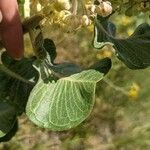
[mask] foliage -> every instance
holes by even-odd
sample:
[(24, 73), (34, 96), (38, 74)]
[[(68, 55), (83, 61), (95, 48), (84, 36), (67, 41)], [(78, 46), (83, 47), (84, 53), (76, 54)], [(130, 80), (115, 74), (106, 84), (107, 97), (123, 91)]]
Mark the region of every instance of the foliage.
[(136, 15), (140, 14), (141, 12), (145, 12), (149, 13), (150, 9), (150, 2), (147, 0), (109, 0), (112, 2), (114, 10), (115, 9), (117, 9), (119, 13), (124, 13), (129, 16)]
[[(34, 52), (35, 57), (25, 58), (20, 61), (16, 61), (11, 58), (5, 53), (2, 54), (0, 68), (0, 79), (1, 83), (0, 88), (0, 137), (0, 141), (7, 141), (17, 132), (17, 117), (21, 115), (24, 111), (26, 113), (28, 118), (40, 127), (49, 129), (55, 131), (63, 131), (75, 127), (85, 120), (90, 114), (93, 109), (95, 95), (96, 83), (104, 78), (106, 82), (104, 75), (107, 74), (111, 67), (111, 59), (107, 58), (100, 60), (89, 67), (83, 68), (73, 63), (67, 62), (59, 63), (55, 63), (56, 55), (57, 57), (56, 47), (52, 39), (42, 37), (43, 35), (42, 31), (47, 22), (50, 26), (59, 28), (61, 32), (68, 33), (75, 33), (80, 29), (88, 27), (92, 24), (94, 25), (94, 36), (93, 43), (94, 47), (101, 50), (105, 46), (113, 46), (119, 59), (131, 69), (144, 69), (150, 66), (150, 56), (149, 52), (150, 46), (150, 34), (149, 32), (150, 26), (145, 23), (140, 25), (130, 37), (123, 39), (116, 37), (116, 26), (108, 20), (113, 15), (112, 10), (113, 5), (114, 10), (120, 13), (125, 11), (127, 15), (133, 15), (134, 7), (138, 5), (137, 1), (123, 1), (123, 3), (119, 1), (112, 1), (112, 7), (109, 2), (93, 1), (86, 0), (78, 4), (76, 0), (72, 0), (72, 7), (70, 1), (55, 1), (51, 2), (47, 1), (38, 1), (41, 6), (40, 13), (45, 16), (45, 20), (35, 28), (28, 28), (28, 29)], [(141, 1), (139, 10), (143, 12), (148, 11), (148, 2)], [(22, 6), (26, 1), (18, 1)], [(119, 143), (117, 143), (115, 147), (119, 147)], [(125, 7), (121, 6), (125, 3)], [(105, 13), (101, 13), (103, 9)], [(144, 7), (141, 6), (142, 3)], [(39, 13), (35, 11), (34, 13)]]
[[(54, 44), (51, 40), (47, 39), (44, 40), (38, 37), (41, 33), (36, 37), (35, 42), (40, 39), (43, 40), (42, 45), (35, 44), (35, 48), (36, 50), (42, 47), (42, 51), (46, 51), (46, 57), (42, 60), (34, 58), (26, 58), (18, 62), (13, 60), (5, 53), (2, 54), (2, 71), (1, 78), (4, 83), (1, 86), (1, 99), (6, 99), (6, 104), (10, 102), (13, 107), (14, 105), (13, 111), (6, 105), (6, 109), (8, 107), (8, 111), (11, 111), (5, 119), (14, 115), (14, 119), (10, 120), (11, 122), (6, 122), (5, 120), (0, 123), (4, 126), (9, 128), (4, 131), (1, 126), (1, 130), (6, 134), (14, 127), (12, 121), (16, 121), (16, 115), (20, 115), (25, 109), (29, 94), (30, 94), (29, 100), (26, 112), (30, 119), (37, 124), (45, 128), (49, 128), (53, 130), (62, 130), (70, 128), (77, 125), (81, 122), (88, 116), (91, 111), (93, 105), (94, 93), (97, 80), (98, 81), (102, 78), (102, 74), (108, 72), (111, 66), (110, 63), (110, 59), (106, 59), (98, 63), (97, 67), (92, 68), (86, 71), (82, 71), (79, 67), (75, 72), (74, 68), (78, 68), (73, 64), (66, 63), (60, 64), (52, 64), (51, 60), (55, 59), (56, 55), (55, 49), (56, 49)], [(69, 96), (71, 101), (73, 98), (77, 98), (75, 104), (71, 102), (72, 107), (70, 111), (74, 111), (72, 113), (73, 116), (66, 119), (67, 124), (65, 123), (62, 127), (62, 122), (68, 113), (68, 106), (62, 106), (62, 104), (68, 103), (67, 99)], [(57, 91), (51, 93), (49, 96), (51, 97), (55, 97), (54, 101), (48, 98), (44, 99), (43, 99), (47, 92), (49, 93), (52, 89)], [(52, 125), (49, 120), (45, 120), (46, 115), (53, 119), (58, 118), (55, 122), (56, 126)], [(76, 90), (77, 97), (74, 96), (74, 92), (69, 92), (67, 97), (67, 91), (64, 91), (64, 88), (68, 88), (72, 91)], [(56, 102), (60, 100), (60, 104), (56, 104), (52, 107), (46, 103)], [(37, 76), (37, 73), (32, 66), (33, 61), (36, 67), (39, 73)], [(10, 77), (5, 73), (14, 71), (14, 75)], [(60, 117), (57, 118), (57, 114), (58, 108), (62, 108), (60, 111)], [(9, 91), (14, 90), (14, 86), (18, 85), (17, 91), (13, 92)], [(61, 97), (56, 97), (57, 93), (62, 93)], [(40, 115), (32, 112), (37, 109)], [(41, 120), (38, 119), (38, 123), (34, 120), (39, 116)], [(43, 58), (41, 51), (36, 55), (40, 54), (40, 58)], [(43, 113), (41, 117), (41, 109), (44, 107), (45, 112), (42, 110)], [(49, 49), (53, 49), (54, 51), (51, 55)], [(39, 101), (43, 101), (44, 103), (40, 105), (39, 109)], [(10, 90), (7, 86), (11, 83)], [(63, 107), (66, 107), (66, 112), (64, 112)], [(36, 82), (38, 76), (39, 78), (37, 84)], [(83, 108), (78, 108), (82, 104)], [(37, 115), (36, 117), (32, 117), (32, 115)], [(75, 74), (80, 71), (82, 73)], [(14, 77), (18, 78), (14, 81)], [(30, 104), (34, 103), (34, 107)], [(46, 110), (45, 106), (49, 106)], [(51, 117), (51, 113), (49, 110), (53, 112)], [(94, 69), (99, 70), (94, 72)], [(102, 73), (97, 72), (102, 70)], [(81, 101), (86, 103), (81, 104)], [(1, 107), (4, 107), (2, 102)], [(33, 88), (35, 82), (36, 86)], [(47, 101), (45, 104), (45, 99), (47, 99)], [(56, 114), (53, 114), (55, 110)], [(62, 113), (65, 116), (61, 116)], [(42, 126), (40, 122), (43, 122)], [(42, 94), (44, 90), (44, 95)], [(35, 104), (38, 104), (36, 107)], [(91, 78), (93, 75), (93, 79)], [(56, 81), (56, 85), (54, 84)], [(85, 111), (83, 114), (83, 110)], [(83, 115), (81, 118), (81, 114)]]
[(31, 92), (27, 106), (26, 111), (26, 112), (28, 116), (33, 122), (41, 127), (47, 128), (53, 130), (66, 130), (71, 128), (77, 125), (87, 118), (87, 117), (90, 113), (93, 107), (96, 83), (97, 82), (102, 79), (103, 75), (96, 71), (92, 70), (87, 70), (89, 71), (83, 71), (80, 73), (64, 78), (61, 79), (57, 81), (53, 81), (48, 83), (44, 83), (43, 80), (39, 79), (39, 80), (33, 91)]
[(98, 16), (96, 22), (95, 30), (94, 47), (99, 49), (105, 46), (105, 44), (110, 44), (107, 42), (110, 42), (114, 44), (115, 45), (113, 45), (120, 60), (121, 60), (131, 69), (142, 69), (146, 68), (150, 66), (150, 25), (146, 23), (144, 23), (137, 27), (137, 28), (133, 34), (129, 37), (125, 39), (121, 39), (113, 37), (114, 34), (115, 36), (115, 29), (116, 29), (114, 24), (108, 21), (108, 17), (104, 18), (100, 16)]

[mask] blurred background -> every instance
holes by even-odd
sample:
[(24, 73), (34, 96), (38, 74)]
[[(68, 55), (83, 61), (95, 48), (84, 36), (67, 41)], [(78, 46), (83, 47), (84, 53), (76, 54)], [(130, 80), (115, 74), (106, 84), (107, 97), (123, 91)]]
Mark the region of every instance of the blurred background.
[[(84, 27), (72, 33), (63, 32), (58, 26), (46, 24), (44, 25), (43, 32), (44, 36), (53, 39), (56, 45), (58, 54), (56, 62), (62, 62), (66, 61), (73, 62), (82, 66), (83, 67), (87, 67), (99, 60), (106, 57), (112, 58), (113, 67), (105, 78), (97, 84), (96, 97), (95, 105), (92, 113), (89, 118), (77, 127), (68, 131), (60, 132), (54, 132), (39, 128), (33, 124), (23, 114), (19, 119), (19, 130), (16, 135), (11, 141), (0, 144), (0, 150), (134, 150), (150, 150), (150, 68), (143, 70), (136, 70), (136, 71), (128, 69), (123, 63), (116, 58), (111, 50), (107, 47), (105, 47), (100, 51), (93, 49), (92, 45), (93, 31), (93, 25), (84, 28)], [(117, 24), (117, 36), (122, 37), (127, 37), (132, 34), (135, 28), (141, 23), (146, 22), (150, 22), (149, 16), (145, 14), (140, 14), (136, 16), (129, 17), (122, 14), (114, 14), (110, 19)], [(28, 7), (20, 4), (20, 12), (23, 18), (33, 14), (38, 10), (32, 8), (37, 8), (35, 1), (31, 1), (34, 3)], [(25, 55), (28, 57), (33, 54), (28, 34), (25, 37)]]

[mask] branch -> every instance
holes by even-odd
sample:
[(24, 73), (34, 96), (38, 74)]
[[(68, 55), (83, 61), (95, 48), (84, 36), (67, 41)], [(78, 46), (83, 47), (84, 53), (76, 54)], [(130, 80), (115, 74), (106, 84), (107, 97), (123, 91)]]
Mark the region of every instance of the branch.
[(128, 92), (126, 91), (121, 87), (115, 85), (112, 81), (107, 78), (104, 78), (103, 81), (109, 85), (111, 87), (117, 91), (121, 92), (125, 95), (128, 95)]
[(77, 14), (78, 4), (78, 0), (72, 0), (72, 14), (75, 15)]

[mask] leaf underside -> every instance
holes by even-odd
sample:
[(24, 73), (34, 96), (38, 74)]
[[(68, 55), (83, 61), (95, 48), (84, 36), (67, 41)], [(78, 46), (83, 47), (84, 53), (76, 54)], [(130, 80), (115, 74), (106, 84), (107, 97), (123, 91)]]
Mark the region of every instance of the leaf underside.
[[(97, 47), (99, 46), (107, 44), (109, 42), (113, 43), (115, 49), (119, 59), (123, 62), (131, 69), (144, 69), (150, 66), (150, 25), (146, 23), (144, 23), (138, 26), (135, 31), (130, 37), (123, 39), (121, 39), (115, 38), (113, 34), (115, 29), (111, 22), (111, 27), (110, 25), (110, 21), (108, 21), (108, 18), (97, 17), (97, 19), (95, 25), (96, 31), (98, 32), (94, 35), (98, 37), (93, 38), (96, 39), (94, 43), (93, 43), (95, 48), (103, 48), (101, 47)], [(105, 33), (107, 32), (108, 34)]]
[(96, 83), (103, 78), (103, 74), (97, 71), (90, 69), (92, 70), (83, 71), (79, 73), (72, 75), (68, 77), (62, 78), (56, 81), (51, 82), (47, 83), (49, 84), (43, 82), (45, 81), (41, 79), (39, 79), (39, 81), (32, 91), (29, 98), (26, 109), (26, 113), (30, 120), (31, 120), (36, 124), (41, 127), (51, 129), (49, 130), (59, 131), (66, 130), (76, 126), (86, 119), (90, 113), (93, 107)]

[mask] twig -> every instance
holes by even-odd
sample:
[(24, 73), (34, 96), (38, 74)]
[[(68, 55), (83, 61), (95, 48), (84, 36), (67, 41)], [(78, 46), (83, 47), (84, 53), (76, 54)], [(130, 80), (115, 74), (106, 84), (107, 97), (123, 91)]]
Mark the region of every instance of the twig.
[(83, 15), (88, 15), (87, 8), (86, 10), (85, 4), (83, 0), (81, 0), (81, 4), (83, 12)]
[(124, 90), (124, 89), (120, 87), (115, 85), (112, 81), (105, 77), (103, 80), (103, 81), (109, 85), (111, 87), (117, 91), (119, 91), (123, 93), (124, 95), (128, 95), (128, 92)]
[(75, 15), (77, 14), (78, 6), (78, 0), (72, 0), (72, 14)]

